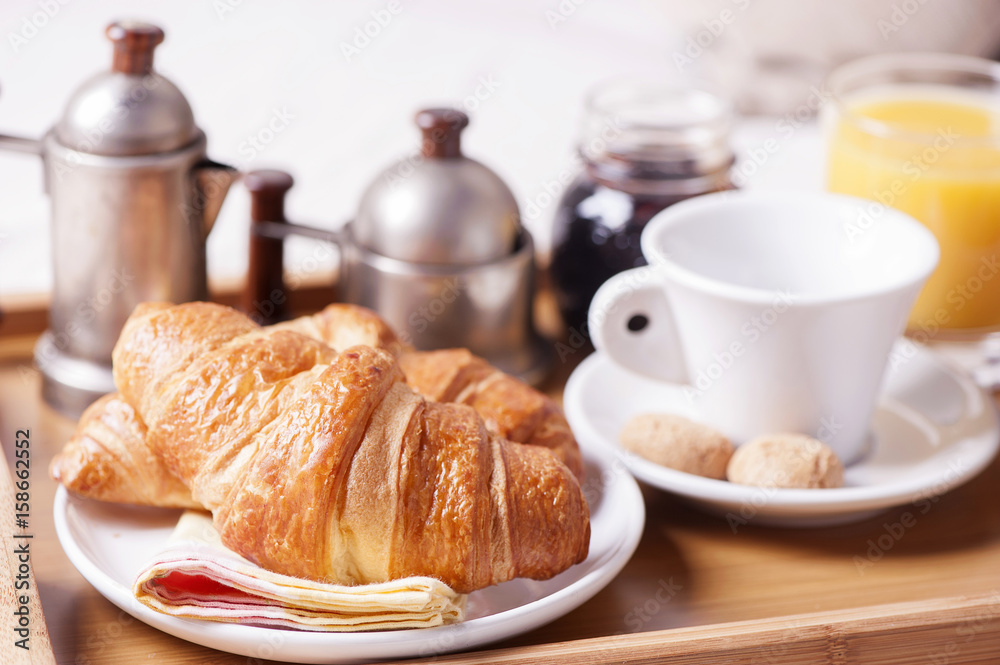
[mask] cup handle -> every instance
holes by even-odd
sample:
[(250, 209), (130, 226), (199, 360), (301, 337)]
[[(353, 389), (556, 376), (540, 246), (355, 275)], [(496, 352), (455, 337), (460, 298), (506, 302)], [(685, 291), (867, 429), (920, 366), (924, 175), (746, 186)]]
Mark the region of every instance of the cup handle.
[(588, 327), (594, 346), (607, 355), (616, 363), (632, 371), (654, 379), (676, 383), (687, 383), (688, 379), (683, 358), (683, 354), (672, 311), (664, 291), (662, 281), (655, 268), (647, 266), (628, 270), (614, 276), (603, 284), (596, 293), (589, 308)]

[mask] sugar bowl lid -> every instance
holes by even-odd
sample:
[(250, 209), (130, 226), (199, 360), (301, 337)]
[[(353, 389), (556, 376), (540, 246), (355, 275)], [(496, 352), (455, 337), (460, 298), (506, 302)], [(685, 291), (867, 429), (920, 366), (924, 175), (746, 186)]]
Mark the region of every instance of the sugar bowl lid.
[(110, 156), (141, 155), (172, 151), (186, 146), (200, 135), (190, 106), (185, 97), (175, 85), (153, 71), (153, 50), (164, 40), (164, 32), (156, 25), (135, 21), (120, 21), (110, 25), (105, 32), (114, 45), (111, 70), (97, 74), (83, 83), (71, 97), (55, 129), (55, 135), (59, 142), (77, 151)]
[(514, 251), (520, 225), (517, 202), (510, 190), (494, 172), (482, 164), (461, 154), (460, 133), (468, 124), (468, 116), (461, 111), (447, 108), (429, 108), (416, 113), (415, 121), (423, 135), (420, 154), (402, 160), (384, 171), (369, 187), (362, 197), (357, 216), (351, 226), (353, 238), (359, 245), (384, 256), (416, 263), (466, 265), (488, 262), (508, 255)]

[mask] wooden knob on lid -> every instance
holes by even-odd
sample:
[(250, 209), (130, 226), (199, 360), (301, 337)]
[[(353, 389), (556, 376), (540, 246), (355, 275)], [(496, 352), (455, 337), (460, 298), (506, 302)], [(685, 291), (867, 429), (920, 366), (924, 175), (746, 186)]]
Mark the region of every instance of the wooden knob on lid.
[(106, 30), (106, 35), (114, 44), (112, 71), (126, 74), (143, 75), (151, 73), (153, 68), (153, 53), (156, 46), (164, 41), (164, 31), (153, 24), (135, 21), (121, 21), (111, 24)]
[(465, 113), (455, 109), (447, 108), (433, 108), (419, 111), (415, 116), (416, 123), (423, 133), (422, 152), (424, 157), (432, 159), (447, 159), (461, 157), (460, 136), (461, 132), (469, 123), (468, 117)]

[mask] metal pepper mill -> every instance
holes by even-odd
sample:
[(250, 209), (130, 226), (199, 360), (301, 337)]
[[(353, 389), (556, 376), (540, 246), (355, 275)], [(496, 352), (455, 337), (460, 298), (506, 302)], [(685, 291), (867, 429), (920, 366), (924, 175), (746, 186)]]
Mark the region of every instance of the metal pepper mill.
[(111, 353), (127, 316), (142, 301), (180, 302), (207, 299), (205, 242), (235, 175), (235, 169), (206, 159), (206, 136), (195, 124), (190, 104), (174, 84), (153, 71), (153, 50), (165, 37), (160, 27), (138, 22), (118, 22), (108, 27), (106, 33), (114, 45), (111, 69), (87, 80), (71, 97), (60, 120), (40, 141), (0, 135), (0, 148), (38, 154), (44, 161), (46, 190), (51, 199), (53, 285), (49, 327), (35, 348), (35, 361), (43, 375), (43, 396), (51, 405), (69, 415), (77, 415), (99, 395), (114, 390), (111, 369)]
[[(520, 225), (516, 201), (507, 186), (489, 168), (461, 154), (460, 132), (469, 123), (466, 114), (453, 109), (428, 109), (418, 112), (416, 121), (424, 136), (419, 158), (405, 159), (385, 170), (363, 195), (357, 216), (340, 231), (329, 231), (288, 223), (283, 217), (283, 197), (293, 184), (290, 175), (279, 171), (259, 171), (248, 174), (245, 182), (253, 197), (248, 288), (244, 298), (244, 308), (271, 321), (284, 315), (273, 294), (285, 292), (281, 276), (281, 238), (298, 233), (338, 244), (341, 254), (340, 299), (373, 309), (395, 328), (402, 339), (419, 349), (466, 347), (505, 371), (534, 384), (543, 380), (552, 362), (551, 347), (536, 332), (533, 325), (534, 249), (530, 233)], [(268, 312), (260, 312), (260, 303), (268, 303)]]

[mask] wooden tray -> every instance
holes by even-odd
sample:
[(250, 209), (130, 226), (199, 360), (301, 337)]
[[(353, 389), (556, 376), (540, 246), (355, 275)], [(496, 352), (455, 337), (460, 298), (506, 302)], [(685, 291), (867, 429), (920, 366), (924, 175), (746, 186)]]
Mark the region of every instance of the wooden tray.
[[(607, 588), (571, 614), (489, 650), (438, 657), (424, 662), (461, 663), (679, 663), (790, 663), (939, 664), (1000, 663), (1000, 463), (993, 463), (978, 479), (934, 501), (925, 513), (906, 505), (859, 524), (816, 530), (783, 530), (743, 525), (735, 534), (723, 520), (709, 517), (656, 490), (644, 487), (648, 516), (644, 537), (634, 558)], [(245, 664), (248, 659), (184, 642), (146, 626), (110, 604), (83, 580), (65, 557), (53, 531), (52, 507), (55, 485), (46, 475), (48, 463), (72, 431), (73, 423), (50, 410), (39, 399), (39, 376), (30, 363), (31, 336), (0, 337), (0, 436), (8, 462), (13, 460), (13, 435), (18, 428), (31, 430), (33, 567), (57, 661), (63, 663)], [(556, 396), (582, 351), (567, 354), (549, 389)], [(880, 548), (877, 541), (888, 532), (892, 545)], [(0, 662), (6, 663), (7, 642), (0, 649)]]

